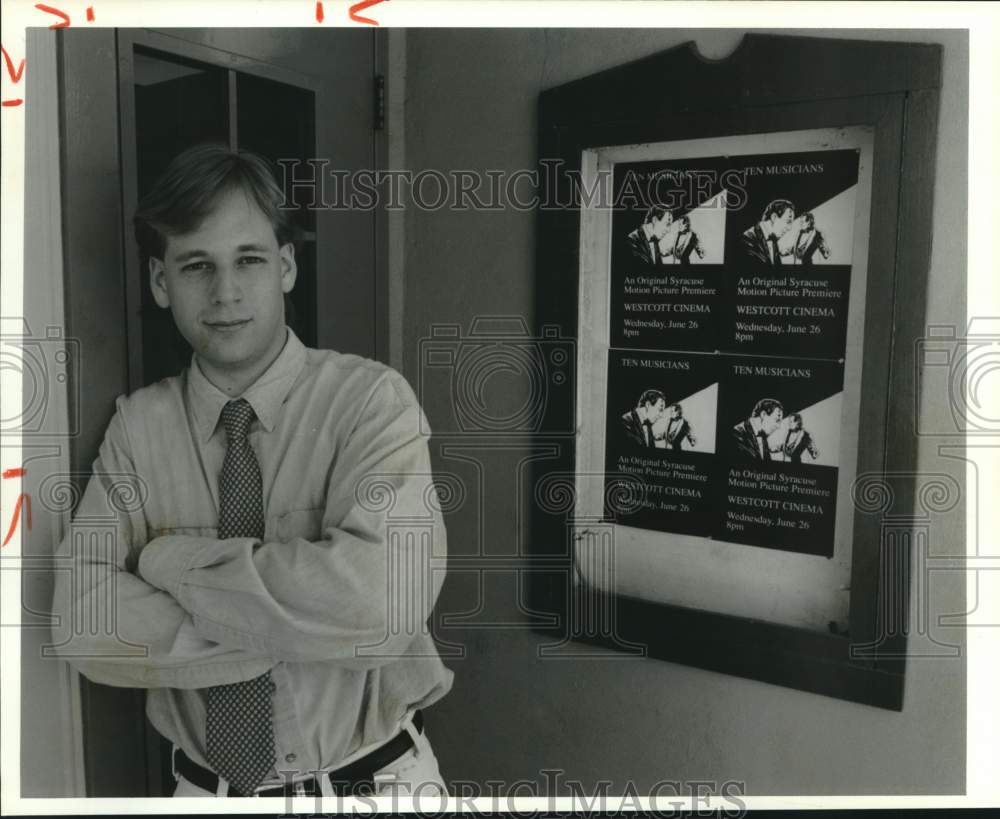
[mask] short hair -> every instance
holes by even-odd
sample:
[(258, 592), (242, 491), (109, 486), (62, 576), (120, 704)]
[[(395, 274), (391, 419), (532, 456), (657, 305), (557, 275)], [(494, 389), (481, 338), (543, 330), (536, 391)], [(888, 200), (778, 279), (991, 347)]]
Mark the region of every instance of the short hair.
[(678, 403), (674, 403), (670, 405), (669, 409), (672, 410), (676, 409), (679, 413), (683, 413), (682, 406)]
[(690, 220), (689, 216), (686, 215), (681, 217), (678, 221), (682, 223), (689, 228), (690, 228)]
[(763, 212), (762, 221), (766, 221), (773, 215), (780, 217), (788, 208), (795, 212), (795, 206), (790, 200), (784, 199), (777, 199), (769, 203), (765, 208)]
[(787, 416), (788, 420), (797, 421), (800, 425), (802, 422), (802, 417), (800, 413), (796, 412)]
[(776, 409), (781, 410), (784, 415), (784, 408), (781, 402), (776, 399), (769, 398), (765, 398), (758, 401), (755, 405), (751, 417), (757, 417), (762, 414), (771, 415)]
[(241, 189), (260, 209), (270, 223), (280, 247), (294, 240), (295, 230), (290, 210), (283, 208), (284, 195), (267, 160), (249, 151), (235, 151), (220, 143), (204, 143), (187, 149), (173, 159), (138, 204), (133, 220), (136, 239), (144, 258), (150, 257), (163, 258), (168, 238), (196, 230), (211, 213), (223, 195)]
[(663, 400), (665, 403), (665, 395), (661, 391), (654, 389), (648, 389), (643, 392), (638, 401), (638, 406), (643, 406), (647, 404), (656, 404), (659, 400)]
[(814, 217), (812, 213), (807, 211), (801, 214), (801, 219), (808, 222), (810, 226), (814, 226), (815, 222)]
[(652, 222), (654, 218), (659, 219), (666, 215), (672, 215), (670, 210), (661, 206), (652, 206), (647, 209), (643, 219), (643, 224), (647, 224)]

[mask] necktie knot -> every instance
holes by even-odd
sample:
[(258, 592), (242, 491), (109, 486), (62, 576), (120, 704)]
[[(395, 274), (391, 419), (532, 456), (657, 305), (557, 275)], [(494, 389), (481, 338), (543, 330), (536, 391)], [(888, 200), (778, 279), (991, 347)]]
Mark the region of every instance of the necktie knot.
[(222, 419), (228, 438), (230, 442), (241, 442), (246, 440), (249, 428), (255, 416), (254, 410), (246, 399), (241, 398), (227, 403), (222, 411)]

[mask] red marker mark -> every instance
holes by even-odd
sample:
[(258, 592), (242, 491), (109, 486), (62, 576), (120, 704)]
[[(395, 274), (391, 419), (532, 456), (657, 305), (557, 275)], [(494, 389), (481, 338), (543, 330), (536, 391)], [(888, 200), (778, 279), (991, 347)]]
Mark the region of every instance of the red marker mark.
[(30, 496), (26, 493), (21, 493), (18, 498), (15, 506), (14, 513), (9, 529), (3, 542), (0, 547), (7, 545), (16, 529), (20, 519), (22, 503), (24, 503), (26, 510), (26, 525), (27, 529), (31, 529), (31, 501)]
[(58, 29), (65, 28), (70, 26), (70, 18), (66, 13), (58, 9), (42, 4), (36, 4), (35, 8), (46, 13), (55, 15), (61, 18), (62, 22), (49, 26), (50, 29)]
[(322, 23), (324, 19), (324, 15), (323, 2), (316, 2), (316, 7), (315, 14), (317, 23)]
[(357, 13), (382, 2), (386, 2), (388, 0), (363, 0), (350, 7), (349, 12), (350, 19), (356, 22), (366, 23), (371, 25), (378, 26), (379, 24), (376, 20), (361, 16)]
[[(17, 500), (12, 520), (5, 538), (0, 547), (7, 545), (16, 530), (21, 514), (22, 504), (25, 508), (26, 512), (25, 516), (27, 529), (31, 528), (31, 501), (30, 496), (26, 493), (21, 493)], [(20, 477), (26, 474), (26, 470), (22, 468), (12, 468), (2, 472), (2, 479)]]
[(19, 82), (23, 73), (25, 65), (25, 59), (22, 59), (17, 69), (14, 69), (13, 61), (6, 50), (6, 49), (0, 46), (0, 50), (2, 54), (6, 67), (8, 73), (12, 82), (15, 83)]
[(93, 7), (88, 7), (86, 10), (86, 16), (87, 22), (94, 22), (95, 18)]
[[(6, 49), (0, 46), (6, 70), (12, 83), (17, 83), (21, 80), (25, 66), (25, 59), (21, 60), (16, 70), (13, 62)], [(23, 98), (12, 98), (14, 99), (4, 100), (0, 104), (4, 107), (13, 107), (23, 104)]]

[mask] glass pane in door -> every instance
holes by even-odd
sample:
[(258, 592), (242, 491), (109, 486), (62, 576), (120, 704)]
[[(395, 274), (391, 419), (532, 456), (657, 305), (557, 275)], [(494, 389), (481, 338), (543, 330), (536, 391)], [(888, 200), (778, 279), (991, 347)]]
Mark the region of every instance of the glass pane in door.
[[(228, 73), (226, 69), (187, 60), (158, 52), (136, 48), (134, 55), (136, 166), (137, 195), (140, 200), (175, 156), (187, 148), (202, 142), (228, 143)], [(153, 300), (147, 280), (148, 271), (140, 268), (141, 318), (143, 345), (143, 382), (149, 384), (178, 373), (190, 362), (191, 349), (175, 327), (169, 311), (158, 307)]]
[[(273, 163), (281, 183), (284, 175), (278, 160), (298, 160), (301, 165), (296, 174), (297, 178), (310, 178), (313, 169), (305, 161), (315, 156), (315, 94), (311, 90), (240, 72), (237, 76), (237, 147), (258, 153)], [(316, 213), (308, 206), (312, 199), (308, 190), (293, 191), (290, 177), (286, 186), (286, 201), (293, 206), (297, 235), (296, 247), (297, 279), (293, 291), (286, 299), (286, 322), (307, 346), (316, 346)]]

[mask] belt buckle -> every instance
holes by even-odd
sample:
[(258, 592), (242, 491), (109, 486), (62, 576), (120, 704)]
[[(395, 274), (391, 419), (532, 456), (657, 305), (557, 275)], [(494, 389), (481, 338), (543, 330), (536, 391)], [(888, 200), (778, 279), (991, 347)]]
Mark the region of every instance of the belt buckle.
[(398, 774), (394, 772), (388, 772), (384, 773), (375, 773), (372, 777), (373, 795), (377, 795), (379, 792), (381, 784), (382, 785), (398, 782), (399, 778)]

